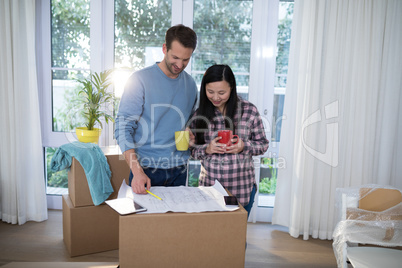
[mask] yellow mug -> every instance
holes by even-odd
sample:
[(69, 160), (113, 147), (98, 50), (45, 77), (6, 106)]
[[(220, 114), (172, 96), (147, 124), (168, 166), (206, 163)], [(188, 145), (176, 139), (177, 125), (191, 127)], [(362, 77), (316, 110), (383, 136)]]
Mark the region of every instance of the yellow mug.
[(175, 139), (176, 147), (178, 151), (184, 151), (188, 150), (189, 144), (189, 131), (176, 131), (175, 134)]

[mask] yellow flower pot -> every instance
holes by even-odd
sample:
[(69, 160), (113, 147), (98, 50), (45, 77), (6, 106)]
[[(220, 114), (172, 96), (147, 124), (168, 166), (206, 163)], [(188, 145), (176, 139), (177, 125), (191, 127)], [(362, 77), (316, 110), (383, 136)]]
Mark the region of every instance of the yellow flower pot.
[(77, 127), (76, 130), (76, 134), (79, 141), (85, 143), (94, 143), (98, 144), (98, 141), (102, 130), (98, 128), (94, 128), (93, 130), (88, 130), (87, 127)]

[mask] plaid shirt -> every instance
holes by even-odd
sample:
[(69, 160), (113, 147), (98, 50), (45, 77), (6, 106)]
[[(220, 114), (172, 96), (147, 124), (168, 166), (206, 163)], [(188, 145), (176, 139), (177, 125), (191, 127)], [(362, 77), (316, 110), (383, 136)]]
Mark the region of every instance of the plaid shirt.
[[(243, 206), (248, 205), (253, 185), (255, 184), (255, 174), (252, 156), (264, 154), (268, 148), (269, 142), (266, 138), (263, 123), (256, 107), (251, 103), (245, 100), (239, 99), (237, 112), (234, 119), (236, 130), (234, 134), (238, 135), (244, 143), (244, 147), (243, 151), (237, 154), (206, 154), (206, 148), (213, 139), (217, 137), (218, 130), (226, 129), (224, 121), (224, 117), (218, 109), (215, 109), (215, 116), (212, 121), (208, 124), (208, 131), (204, 131), (205, 144), (195, 145), (191, 148), (192, 157), (201, 161), (201, 170), (199, 180), (199, 185), (210, 186), (217, 180), (235, 196)], [(197, 116), (197, 111), (193, 116), (190, 127), (195, 136), (197, 134), (194, 117)]]

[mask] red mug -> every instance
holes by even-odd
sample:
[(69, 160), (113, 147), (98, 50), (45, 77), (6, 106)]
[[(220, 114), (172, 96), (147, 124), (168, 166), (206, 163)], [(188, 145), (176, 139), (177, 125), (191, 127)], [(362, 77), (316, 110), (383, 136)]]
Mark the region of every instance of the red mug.
[(233, 135), (233, 132), (230, 130), (220, 130), (222, 131), (218, 131), (218, 136), (222, 138), (218, 140), (219, 143), (226, 144), (228, 146), (232, 145), (231, 139), (232, 140), (235, 136), (237, 138), (236, 142), (232, 144), (238, 144), (239, 139), (238, 135)]

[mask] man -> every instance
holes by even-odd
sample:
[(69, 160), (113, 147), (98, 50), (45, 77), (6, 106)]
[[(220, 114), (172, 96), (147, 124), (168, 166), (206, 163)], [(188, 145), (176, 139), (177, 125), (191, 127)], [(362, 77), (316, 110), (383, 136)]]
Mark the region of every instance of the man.
[(189, 151), (177, 151), (175, 147), (174, 131), (182, 130), (195, 108), (197, 97), (197, 87), (192, 77), (183, 71), (189, 62), (197, 42), (197, 36), (193, 30), (183, 25), (176, 25), (167, 30), (163, 47), (164, 57), (162, 61), (138, 71), (129, 78), (122, 96), (116, 120), (115, 136), (131, 171), (129, 180), (134, 193), (144, 194), (152, 186), (176, 186), (185, 184), (187, 173), (187, 161), (189, 157)]

